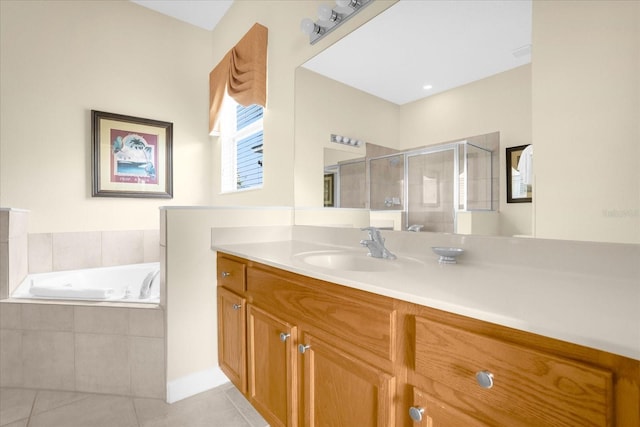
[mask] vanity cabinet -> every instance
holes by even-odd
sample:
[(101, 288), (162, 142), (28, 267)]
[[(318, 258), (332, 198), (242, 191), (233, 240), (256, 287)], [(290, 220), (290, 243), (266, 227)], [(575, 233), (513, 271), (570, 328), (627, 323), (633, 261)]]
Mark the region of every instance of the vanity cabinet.
[(298, 412), (297, 407), (297, 349), (294, 344), (297, 340), (297, 327), (292, 325), (268, 312), (250, 304), (248, 308), (248, 376), (249, 384), (247, 397), (254, 407), (268, 419), (272, 427), (293, 427), (297, 425)]
[(246, 300), (242, 297), (224, 288), (219, 287), (217, 299), (218, 321), (218, 357), (220, 368), (237, 388), (243, 393), (247, 392), (246, 337)]
[[(613, 375), (611, 371), (590, 366), (583, 363), (478, 334), (420, 317), (415, 320), (415, 372), (428, 379), (420, 384), (429, 388), (428, 396), (417, 393), (420, 399), (429, 401), (424, 409), (425, 419), (434, 418), (432, 424), (426, 422), (421, 425), (439, 425), (436, 420), (445, 412), (455, 412), (455, 407), (490, 425), (519, 426), (612, 426), (613, 392)], [(447, 402), (448, 406), (436, 404), (443, 401)], [(414, 407), (419, 408), (420, 403), (414, 402)]]
[(345, 343), (331, 343), (318, 338), (312, 334), (304, 334), (301, 346), (302, 355), (302, 376), (304, 416), (303, 425), (312, 427), (333, 426), (384, 427), (395, 426), (394, 400), (395, 392), (395, 380), (394, 376), (356, 356), (360, 351), (356, 342), (345, 346)]
[(640, 361), (537, 335), (311, 278), (218, 252), (219, 355), (221, 368), (272, 426), (360, 426), (390, 427), (525, 426), (603, 426), (636, 427), (640, 424)]

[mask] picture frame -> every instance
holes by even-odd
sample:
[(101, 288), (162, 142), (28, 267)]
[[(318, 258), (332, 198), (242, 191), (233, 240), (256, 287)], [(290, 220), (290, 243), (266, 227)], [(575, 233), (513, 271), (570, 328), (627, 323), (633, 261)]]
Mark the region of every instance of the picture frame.
[(92, 168), (92, 197), (162, 198), (173, 198), (172, 175), (172, 155), (173, 123), (100, 111), (91, 110)]
[(521, 157), (525, 150), (530, 144), (523, 145), (506, 148), (506, 181), (507, 203), (532, 203), (532, 185), (522, 181), (522, 177), (520, 176), (519, 165)]
[(334, 190), (334, 183), (335, 175), (332, 173), (324, 173), (324, 207), (335, 207)]

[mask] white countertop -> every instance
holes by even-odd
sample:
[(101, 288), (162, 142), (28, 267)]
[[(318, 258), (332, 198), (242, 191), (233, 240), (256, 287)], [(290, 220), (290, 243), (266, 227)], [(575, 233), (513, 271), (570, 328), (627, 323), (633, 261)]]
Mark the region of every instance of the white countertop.
[[(422, 257), (410, 256), (425, 262), (421, 267), (392, 271), (342, 271), (313, 266), (299, 260), (295, 255), (303, 252), (342, 249), (346, 247), (292, 240), (252, 243), (213, 243), (212, 249), (234, 255), (299, 274), (457, 314), (602, 350), (640, 360), (640, 285), (634, 278), (612, 277), (603, 278), (588, 274), (570, 273), (530, 267), (463, 262), (453, 265), (441, 265), (434, 254), (426, 254)], [(349, 248), (366, 252), (365, 248)], [(395, 261), (378, 260), (383, 263)]]

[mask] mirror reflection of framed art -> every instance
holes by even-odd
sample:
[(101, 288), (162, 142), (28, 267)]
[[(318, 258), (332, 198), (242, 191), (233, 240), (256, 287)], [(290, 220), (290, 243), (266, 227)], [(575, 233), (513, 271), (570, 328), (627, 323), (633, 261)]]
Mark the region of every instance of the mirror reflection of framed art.
[(507, 203), (532, 203), (533, 153), (533, 145), (528, 145), (524, 145), (506, 148), (506, 173)]

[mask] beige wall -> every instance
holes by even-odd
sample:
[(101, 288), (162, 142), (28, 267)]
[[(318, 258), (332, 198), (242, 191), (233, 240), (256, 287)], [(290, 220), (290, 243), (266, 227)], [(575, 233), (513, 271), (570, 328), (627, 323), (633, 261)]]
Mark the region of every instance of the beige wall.
[[(208, 120), (208, 74), (212, 66), (211, 33), (126, 1), (4, 1), (0, 1), (0, 90), (2, 94), (0, 108), (2, 124), (0, 128), (0, 206), (29, 209), (29, 233), (158, 228), (158, 206), (172, 204), (189, 205), (210, 204), (213, 191), (211, 161), (212, 145), (207, 134)], [(90, 113), (92, 109), (172, 122), (174, 126), (174, 200), (156, 199), (91, 198), (91, 136)]]
[(472, 136), (500, 131), (500, 148), (499, 152), (500, 208), (501, 235), (532, 234), (532, 204), (506, 204), (504, 148), (531, 143), (531, 65), (526, 65), (468, 85), (401, 106), (380, 99), (321, 76), (300, 67), (296, 73), (296, 107), (295, 111), (296, 147), (296, 182), (295, 201), (297, 207), (323, 205), (323, 148), (330, 148), (364, 154), (364, 150), (329, 143), (329, 135), (333, 133), (354, 136), (372, 143), (402, 150), (428, 145), (463, 139)]
[(292, 222), (292, 208), (169, 208), (161, 211), (166, 219), (161, 235), (161, 242), (164, 246), (166, 261), (167, 302), (166, 306), (167, 322), (167, 381), (170, 383), (195, 373), (199, 373), (217, 367), (216, 254), (211, 249), (211, 228), (216, 227), (234, 227), (258, 225), (269, 226), (289, 226)]
[(525, 65), (464, 86), (407, 104), (401, 107), (401, 118), (399, 132), (402, 149), (448, 141), (460, 140), (468, 137), (500, 131), (499, 172), (500, 187), (499, 219), (501, 235), (532, 234), (532, 205), (528, 203), (507, 204), (506, 196), (505, 148), (532, 143), (531, 76), (532, 65)]
[[(317, 17), (317, 6), (324, 2), (319, 0), (307, 1), (255, 1), (236, 1), (213, 32), (213, 49), (216, 63), (256, 21), (269, 28), (268, 55), (268, 98), (264, 121), (265, 148), (264, 153), (264, 185), (261, 191), (250, 191), (234, 194), (215, 194), (213, 201), (215, 205), (260, 205), (293, 206), (304, 202), (298, 200), (298, 195), (304, 194), (306, 161), (305, 153), (294, 142), (294, 99), (295, 93), (294, 82), (296, 67), (396, 1), (376, 1), (335, 31), (313, 46), (309, 44), (308, 37), (302, 34), (299, 28), (302, 17)], [(220, 148), (216, 140), (213, 170), (219, 170)], [(214, 188), (220, 188), (219, 177), (214, 176)]]
[(599, 2), (589, 1), (535, 1), (533, 12), (533, 138), (535, 146), (535, 183), (534, 188), (536, 237), (640, 243), (640, 1)]
[(295, 130), (296, 152), (295, 207), (323, 207), (324, 148), (328, 148), (358, 154), (363, 158), (366, 153), (364, 145), (359, 148), (350, 147), (330, 142), (330, 135), (335, 134), (353, 137), (370, 143), (391, 147), (398, 146), (399, 106), (352, 88), (303, 68), (298, 68), (295, 77)]

